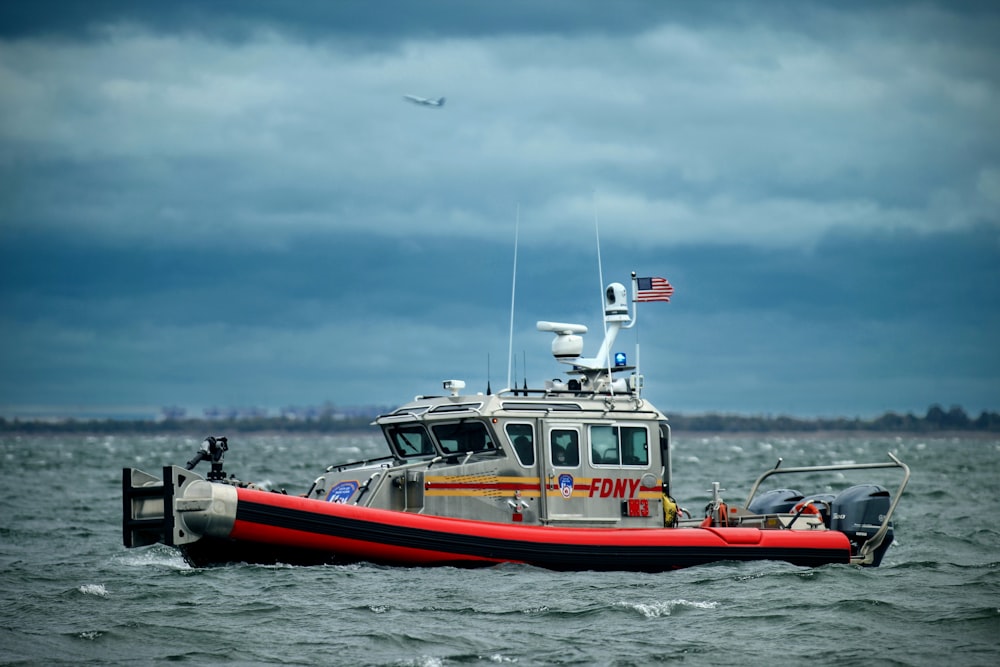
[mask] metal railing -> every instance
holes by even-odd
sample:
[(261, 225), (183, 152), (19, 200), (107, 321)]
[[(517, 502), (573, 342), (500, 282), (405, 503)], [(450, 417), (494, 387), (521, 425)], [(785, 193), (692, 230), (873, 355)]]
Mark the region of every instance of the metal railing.
[(744, 507), (748, 507), (756, 494), (762, 482), (773, 475), (786, 474), (798, 474), (820, 472), (832, 472), (850, 470), (883, 469), (896, 468), (903, 470), (903, 478), (896, 492), (893, 496), (888, 510), (879, 528), (874, 535), (859, 548), (858, 553), (851, 558), (851, 564), (869, 564), (873, 561), (874, 553), (881, 545), (889, 529), (892, 517), (910, 477), (910, 468), (891, 453), (887, 452), (892, 462), (852, 464), (834, 464), (823, 466), (816, 466), (785, 468), (780, 468), (782, 461), (780, 457), (774, 467), (759, 476), (749, 491)]

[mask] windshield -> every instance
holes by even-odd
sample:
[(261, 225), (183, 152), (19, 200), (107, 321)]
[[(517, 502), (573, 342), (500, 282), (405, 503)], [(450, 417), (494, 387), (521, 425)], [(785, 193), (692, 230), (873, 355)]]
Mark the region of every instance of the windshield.
[(432, 430), (443, 452), (447, 454), (492, 450), (496, 449), (484, 424), (478, 421), (466, 421), (466, 422), (439, 424), (433, 426)]
[(432, 455), (436, 454), (431, 438), (424, 427), (419, 424), (385, 426), (385, 434), (395, 454), (403, 458)]

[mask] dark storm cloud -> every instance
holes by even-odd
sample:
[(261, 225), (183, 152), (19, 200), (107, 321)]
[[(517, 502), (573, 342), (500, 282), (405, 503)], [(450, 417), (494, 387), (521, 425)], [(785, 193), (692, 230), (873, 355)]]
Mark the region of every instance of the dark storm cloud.
[[(593, 189), (603, 215), (658, 243), (697, 239), (713, 232), (722, 240), (810, 242), (835, 225), (937, 227), (945, 216), (967, 225), (996, 208), (999, 152), (996, 138), (988, 136), (998, 84), (995, 47), (982, 39), (996, 16), (977, 22), (934, 6), (887, 5), (864, 15), (809, 5), (806, 14), (769, 22), (759, 17), (747, 27), (711, 16), (699, 22), (660, 8), (622, 37), (609, 30), (536, 36), (535, 11), (510, 12), (526, 25), (522, 32), (499, 25), (483, 39), (433, 40), (416, 29), (399, 31), (394, 53), (363, 56), (333, 40), (321, 49), (288, 38), (258, 35), (235, 47), (188, 35), (116, 26), (94, 45), (10, 43), (5, 87), (19, 103), (5, 111), (4, 138), (10, 156), (2, 167), (14, 224), (32, 226), (41, 218), (65, 232), (63, 200), (81, 203), (70, 215), (90, 217), (93, 232), (141, 234), (137, 221), (166, 227), (176, 239), (222, 235), (228, 243), (306, 233), (330, 224), (401, 230), (412, 224), (431, 234), (462, 232), (481, 238), (517, 203), (551, 229), (568, 232), (593, 213)], [(350, 2), (341, 9), (247, 5), (244, 21), (298, 21), (298, 12), (354, 12), (360, 21), (381, 22)], [(399, 93), (413, 88), (455, 92), (452, 104), (439, 114), (399, 104)], [(197, 26), (188, 14), (207, 11), (220, 25), (232, 25), (240, 5), (182, 5), (166, 15)], [(149, 14), (140, 25), (161, 27), (157, 5), (114, 3), (95, 8), (97, 15)], [(601, 23), (582, 10), (580, 22)], [(648, 3), (620, 11), (630, 17)], [(882, 37), (871, 25), (893, 28)]]
[[(362, 381), (367, 371), (387, 372), (395, 380), (384, 400), (397, 401), (455, 372), (486, 386), (486, 354), (493, 352), (493, 384), (504, 379), (510, 257), (507, 249), (476, 248), (465, 242), (439, 242), (415, 249), (402, 243), (376, 243), (366, 237), (329, 235), (281, 250), (86, 249), (48, 240), (22, 240), (3, 249), (4, 367), (10, 370), (1, 392), (41, 404), (54, 387), (68, 392), (65, 374), (113, 378), (121, 387), (102, 386), (112, 404), (125, 404), (143, 376), (170, 390), (185, 377), (212, 376), (206, 388), (185, 388), (186, 396), (204, 405), (226, 398), (235, 404), (314, 402), (340, 373), (357, 373), (353, 386), (379, 394)], [(655, 361), (667, 377), (649, 383), (650, 396), (686, 410), (735, 409), (806, 414), (865, 414), (870, 403), (898, 410), (934, 402), (941, 391), (972, 406), (989, 400), (989, 382), (1000, 374), (1000, 358), (990, 340), (1000, 324), (993, 304), (1000, 303), (1000, 250), (995, 232), (983, 229), (977, 234), (891, 235), (833, 238), (808, 251), (689, 245), (667, 253), (606, 251), (607, 280), (625, 279), (630, 268), (663, 267), (679, 290), (672, 304), (646, 306), (641, 314), (644, 358)], [(536, 319), (579, 319), (599, 330), (592, 306), (595, 268), (592, 255), (538, 248), (521, 250), (518, 346), (526, 351), (530, 377), (558, 372), (547, 353), (549, 337), (530, 331)], [(26, 329), (46, 340), (45, 355), (32, 354), (18, 331)], [(421, 374), (406, 361), (419, 351), (434, 362)], [(476, 346), (456, 342), (451, 334), (479, 330)], [(950, 379), (961, 368), (975, 369), (963, 386)], [(150, 402), (170, 403), (166, 394), (148, 390)], [(819, 381), (806, 393), (800, 387), (804, 374)], [(932, 381), (915, 383), (913, 375), (932, 374)], [(879, 377), (878, 389), (868, 387), (871, 376)], [(246, 387), (246, 377), (258, 378), (259, 385)]]
[(523, 0), (472, 3), (461, 0), (435, 0), (429, 3), (406, 0), (384, 0), (375, 4), (359, 1), (330, 2), (315, 0), (288, 3), (277, 0), (222, 0), (208, 3), (197, 0), (179, 0), (171, 3), (131, 2), (124, 0), (96, 0), (86, 3), (44, 1), (29, 3), (5, 3), (0, 14), (0, 35), (19, 37), (43, 33), (79, 37), (94, 36), (94, 30), (111, 23), (133, 22), (161, 32), (202, 32), (240, 40), (263, 27), (310, 37), (346, 36), (367, 39), (369, 45), (379, 45), (379, 39), (394, 39), (402, 34), (419, 37), (472, 37), (510, 33), (528, 34), (596, 32), (633, 32), (643, 30), (653, 21), (673, 18), (716, 20), (747, 14), (737, 2), (705, 7), (700, 3), (652, 3), (645, 0), (623, 0), (612, 5), (594, 0), (550, 0), (542, 3)]
[[(674, 303), (640, 313), (649, 396), (669, 409), (785, 411), (821, 414), (924, 408), (934, 401), (997, 409), (1000, 372), (996, 356), (1000, 211), (998, 13), (990, 4), (746, 3), (182, 2), (6, 3), (0, 7), (0, 338), (0, 407), (116, 404), (183, 405), (391, 402), (438, 387), (442, 377), (465, 377), (474, 387), (505, 380), (514, 226), (520, 220), (516, 347), (525, 350), (531, 382), (559, 373), (535, 319), (595, 322), (598, 226), (606, 280), (626, 281), (630, 270), (668, 276), (679, 289)], [(449, 97), (442, 109), (419, 108), (400, 99), (404, 92)]]

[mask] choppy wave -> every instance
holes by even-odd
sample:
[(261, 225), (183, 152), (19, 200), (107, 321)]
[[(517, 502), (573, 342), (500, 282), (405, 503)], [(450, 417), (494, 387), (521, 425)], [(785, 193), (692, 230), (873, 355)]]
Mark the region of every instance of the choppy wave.
[[(510, 564), (479, 570), (382, 567), (362, 564), (309, 567), (238, 565), (200, 570), (191, 568), (176, 551), (160, 546), (126, 551), (121, 542), (120, 468), (140, 459), (148, 470), (190, 459), (199, 439), (184, 437), (19, 437), (0, 439), (0, 471), (6, 484), (0, 512), (0, 663), (151, 664), (166, 663), (443, 665), (550, 664), (641, 665), (668, 662), (696, 665), (819, 664), (988, 665), (1000, 662), (1000, 527), (983, 501), (1000, 477), (1000, 442), (854, 435), (847, 437), (702, 437), (676, 440), (674, 494), (684, 507), (701, 508), (708, 500), (711, 481), (721, 481), (727, 499), (740, 499), (757, 475), (783, 457), (785, 467), (847, 460), (878, 461), (894, 450), (914, 471), (896, 517), (896, 541), (877, 570), (836, 564), (808, 570), (783, 563), (725, 563), (660, 574), (557, 572)], [(319, 469), (350, 455), (379, 456), (376, 440), (301, 436), (233, 437), (226, 464), (243, 479), (267, 480), (276, 488), (307, 487)]]
[(106, 587), (102, 584), (83, 584), (76, 589), (81, 593), (87, 595), (93, 595), (104, 598), (109, 597), (109, 593)]
[(717, 609), (719, 603), (714, 601), (691, 601), (683, 599), (677, 599), (661, 602), (644, 603), (630, 602), (616, 602), (616, 606), (636, 611), (645, 618), (655, 618), (674, 615), (675, 610), (681, 611), (686, 608), (705, 610)]

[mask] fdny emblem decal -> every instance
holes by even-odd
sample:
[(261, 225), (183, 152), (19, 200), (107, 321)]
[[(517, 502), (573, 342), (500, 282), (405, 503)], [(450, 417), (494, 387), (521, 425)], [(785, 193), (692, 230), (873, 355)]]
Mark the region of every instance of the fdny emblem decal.
[(574, 480), (572, 474), (561, 474), (558, 479), (560, 491), (563, 497), (568, 499), (572, 496), (574, 485)]
[(359, 488), (359, 483), (356, 481), (344, 481), (335, 485), (329, 492), (326, 499), (328, 502), (343, 503), (347, 502)]

